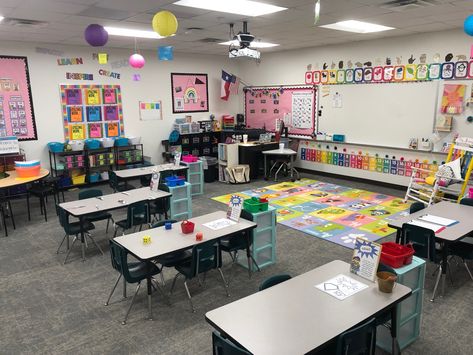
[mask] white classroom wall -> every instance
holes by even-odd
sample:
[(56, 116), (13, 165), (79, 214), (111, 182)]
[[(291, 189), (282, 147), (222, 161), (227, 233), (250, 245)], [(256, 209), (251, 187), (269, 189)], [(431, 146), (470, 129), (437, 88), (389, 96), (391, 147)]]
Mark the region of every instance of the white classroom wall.
[[(78, 46), (74, 47), (45, 44), (6, 42), (0, 42), (0, 55), (26, 56), (28, 60), (34, 110), (37, 128), (38, 140), (20, 142), (20, 147), (24, 149), (28, 159), (41, 159), (45, 168), (50, 167), (46, 145), (52, 141), (64, 142), (59, 89), (59, 84), (117, 84), (121, 86), (125, 131), (125, 135), (134, 136), (141, 136), (145, 155), (151, 157), (153, 162), (161, 163), (162, 141), (168, 138), (175, 117), (184, 117), (187, 114), (172, 114), (170, 72), (197, 73), (207, 73), (209, 84), (209, 112), (201, 113), (191, 113), (193, 121), (207, 120), (212, 113), (219, 117), (224, 114), (237, 114), (239, 97), (233, 97), (227, 102), (220, 99), (221, 69), (237, 74), (237, 65), (224, 56), (208, 56), (175, 52), (173, 61), (158, 61), (156, 51), (139, 51), (146, 58), (146, 66), (140, 70), (129, 67), (112, 69), (110, 63), (128, 58), (132, 54), (130, 50), (112, 49), (102, 50), (110, 55), (109, 65), (101, 65), (92, 59), (92, 53), (97, 53), (99, 49), (88, 46)], [(163, 105), (163, 120), (143, 121), (139, 119), (138, 101), (161, 100)], [(73, 65), (59, 66), (56, 61), (57, 56), (35, 52), (36, 47), (46, 48), (63, 52), (63, 57), (83, 57), (84, 65)], [(94, 73), (94, 81), (65, 80), (65, 72)], [(98, 75), (99, 68), (120, 73), (120, 80)], [(141, 73), (141, 81), (132, 81), (132, 73)]]

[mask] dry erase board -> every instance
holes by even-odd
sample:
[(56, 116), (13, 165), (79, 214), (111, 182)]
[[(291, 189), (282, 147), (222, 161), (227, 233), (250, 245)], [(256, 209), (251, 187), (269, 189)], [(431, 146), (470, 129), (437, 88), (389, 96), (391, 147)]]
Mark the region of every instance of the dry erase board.
[(319, 97), (319, 103), (322, 114), (318, 119), (318, 130), (323, 133), (334, 134), (345, 134), (347, 142), (380, 145), (390, 147), (407, 147), (411, 137), (430, 137), (433, 132), (433, 124), (436, 113), (436, 106), (440, 81), (432, 81), (428, 82), (371, 84), (349, 84), (324, 86), (320, 88)]
[(316, 87), (312, 86), (270, 86), (266, 87), (245, 87), (245, 110), (247, 127), (252, 128), (266, 128), (266, 130), (274, 132), (276, 128), (276, 120), (284, 120), (285, 124), (289, 129), (289, 133), (293, 135), (312, 136), (317, 127), (316, 114)]

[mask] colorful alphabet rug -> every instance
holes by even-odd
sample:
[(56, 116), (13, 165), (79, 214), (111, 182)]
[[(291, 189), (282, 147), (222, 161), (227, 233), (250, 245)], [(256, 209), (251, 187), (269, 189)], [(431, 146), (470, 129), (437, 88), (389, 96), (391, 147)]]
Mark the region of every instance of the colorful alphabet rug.
[(392, 234), (396, 231), (387, 225), (390, 220), (394, 220), (407, 215), (410, 203), (404, 203), (401, 198), (382, 194), (309, 179), (302, 179), (295, 182), (284, 182), (269, 186), (216, 197), (212, 200), (228, 204), (231, 195), (237, 195), (245, 198), (256, 197), (267, 198), (271, 206), (277, 208), (277, 222), (289, 227), (317, 237), (353, 249), (356, 237), (362, 237), (371, 241), (375, 241)]

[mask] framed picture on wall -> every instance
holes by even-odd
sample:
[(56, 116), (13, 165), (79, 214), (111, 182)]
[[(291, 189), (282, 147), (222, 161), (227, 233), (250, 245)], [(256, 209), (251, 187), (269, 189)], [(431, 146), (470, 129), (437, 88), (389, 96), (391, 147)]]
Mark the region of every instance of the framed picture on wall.
[(173, 108), (173, 113), (209, 112), (208, 93), (208, 78), (207, 74), (187, 73), (171, 73), (172, 102)]

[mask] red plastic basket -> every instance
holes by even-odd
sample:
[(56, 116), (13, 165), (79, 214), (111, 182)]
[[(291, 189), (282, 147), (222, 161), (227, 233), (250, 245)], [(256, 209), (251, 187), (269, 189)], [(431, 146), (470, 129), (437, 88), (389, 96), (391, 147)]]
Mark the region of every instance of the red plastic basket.
[(382, 243), (381, 262), (386, 265), (390, 266), (394, 268), (398, 268), (411, 263), (414, 254), (414, 250), (411, 245), (400, 245), (396, 243), (392, 242), (386, 242)]
[(187, 234), (193, 233), (195, 224), (193, 222), (189, 221), (184, 221), (181, 223), (181, 227), (182, 233)]

